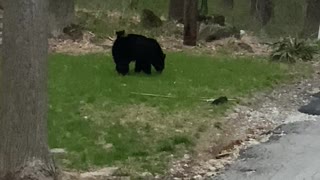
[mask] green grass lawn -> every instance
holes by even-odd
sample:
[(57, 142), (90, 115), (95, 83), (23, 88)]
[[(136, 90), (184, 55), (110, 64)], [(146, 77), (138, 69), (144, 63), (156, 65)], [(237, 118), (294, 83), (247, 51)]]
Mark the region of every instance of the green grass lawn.
[[(115, 165), (123, 167), (130, 172), (141, 171), (162, 172), (165, 168), (171, 154), (180, 155), (186, 150), (192, 149), (203, 132), (207, 130), (219, 132), (218, 128), (211, 128), (218, 121), (217, 117), (223, 113), (231, 104), (215, 107), (201, 100), (202, 97), (215, 98), (219, 96), (226, 96), (233, 98), (247, 95), (252, 92), (263, 89), (293, 78), (292, 71), (297, 66), (290, 66), (268, 62), (261, 59), (199, 56), (177, 53), (168, 53), (166, 61), (166, 68), (163, 74), (148, 76), (131, 72), (129, 76), (121, 77), (115, 71), (112, 56), (100, 54), (80, 56), (54, 55), (50, 56), (49, 87), (50, 102), (49, 119), (49, 143), (51, 148), (65, 148), (69, 153), (66, 158), (58, 160), (64, 167), (84, 170), (90, 168)], [(145, 96), (132, 93), (147, 93), (171, 96), (171, 98)]]

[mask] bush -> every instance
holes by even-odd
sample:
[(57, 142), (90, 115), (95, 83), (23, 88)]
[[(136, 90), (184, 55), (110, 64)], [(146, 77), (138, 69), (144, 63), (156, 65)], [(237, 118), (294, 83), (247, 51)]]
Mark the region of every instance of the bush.
[(275, 61), (291, 63), (294, 63), (299, 60), (305, 61), (309, 61), (313, 59), (314, 55), (318, 53), (319, 49), (319, 46), (305, 40), (300, 40), (296, 38), (288, 37), (280, 39), (281, 40), (273, 44), (272, 43), (273, 50), (271, 54), (271, 60)]

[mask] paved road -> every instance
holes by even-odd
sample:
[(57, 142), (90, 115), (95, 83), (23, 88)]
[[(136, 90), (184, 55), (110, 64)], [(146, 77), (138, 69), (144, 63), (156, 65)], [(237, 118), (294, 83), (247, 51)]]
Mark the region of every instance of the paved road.
[[(217, 180), (320, 180), (320, 116), (318, 117), (319, 121), (309, 121), (299, 122), (283, 125), (275, 130), (275, 134), (270, 139), (270, 141), (250, 148), (241, 153), (239, 160), (225, 170), (224, 174), (212, 179)], [(281, 136), (281, 133), (286, 134)]]
[(311, 97), (310, 103), (299, 108), (299, 111), (303, 113), (314, 115), (320, 115), (320, 92), (315, 94)]

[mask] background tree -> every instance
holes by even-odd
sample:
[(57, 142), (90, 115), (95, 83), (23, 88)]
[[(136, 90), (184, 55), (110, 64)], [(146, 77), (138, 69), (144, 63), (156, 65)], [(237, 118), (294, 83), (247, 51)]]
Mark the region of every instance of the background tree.
[(273, 3), (272, 0), (251, 0), (251, 15), (258, 19), (262, 26), (265, 26), (270, 21), (274, 11)]
[(129, 7), (129, 9), (134, 10), (136, 10), (137, 9), (139, 4), (139, 0), (130, 0)]
[(184, 0), (170, 0), (169, 7), (169, 15), (168, 15), (170, 20), (176, 20), (180, 22), (183, 22), (184, 12)]
[[(49, 32), (51, 36), (55, 37), (59, 36), (62, 32), (63, 28), (64, 28), (74, 22), (75, 16), (75, 0), (49, 0)], [(0, 10), (3, 5), (4, 0), (0, 0)], [(139, 1), (137, 0), (132, 0), (135, 1)]]
[(204, 16), (208, 15), (208, 0), (201, 0), (201, 6), (199, 12), (200, 15), (204, 15)]
[(49, 151), (47, 143), (47, 78), (48, 30), (47, 26), (48, 18), (48, 0), (6, 0), (4, 3), (4, 39), (3, 46), (4, 50), (1, 65), (1, 83), (0, 104), (1, 108), (0, 117), (0, 180), (52, 180), (55, 172), (52, 160)]
[(55, 37), (56, 37), (62, 33), (63, 28), (69, 25), (74, 21), (75, 15), (75, 1), (73, 0), (49, 0), (49, 12), (50, 10), (49, 17), (49, 30), (51, 35)]
[(184, 45), (195, 46), (197, 41), (197, 26), (198, 8), (198, 1), (196, 0), (185, 0), (184, 7), (184, 39), (183, 43)]
[(232, 10), (234, 6), (234, 0), (222, 0), (223, 2), (222, 3), (224, 7), (225, 8), (229, 10)]
[(251, 0), (250, 3), (250, 12), (251, 16), (254, 16), (256, 12), (257, 7), (256, 9), (257, 0)]
[(307, 0), (307, 6), (306, 13), (305, 17), (303, 31), (302, 29), (301, 35), (307, 37), (307, 36), (316, 35), (318, 32), (319, 27), (320, 23), (320, 1), (318, 0)]

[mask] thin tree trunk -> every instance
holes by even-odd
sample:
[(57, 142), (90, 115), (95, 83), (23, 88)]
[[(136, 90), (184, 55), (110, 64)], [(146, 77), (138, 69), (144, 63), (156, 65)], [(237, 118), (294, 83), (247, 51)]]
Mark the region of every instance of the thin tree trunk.
[(64, 28), (69, 25), (74, 21), (75, 7), (75, 1), (73, 0), (49, 0), (49, 27), (50, 35), (54, 37), (55, 37), (59, 36), (62, 32), (63, 28)]
[(234, 0), (222, 0), (223, 2), (224, 7), (228, 10), (233, 10), (234, 4)]
[(251, 16), (254, 16), (257, 10), (256, 6), (257, 4), (257, 0), (251, 0), (250, 3), (250, 12)]
[(169, 19), (172, 20), (176, 20), (180, 22), (183, 22), (184, 12), (184, 0), (170, 0), (169, 7)]
[(208, 0), (201, 0), (201, 6), (199, 14), (205, 16), (209, 15), (208, 14)]
[(320, 21), (320, 1), (318, 0), (307, 0), (307, 5), (306, 14), (304, 22), (304, 27), (302, 32), (301, 33), (302, 36), (307, 37), (312, 35), (316, 35), (319, 29)]
[(257, 18), (260, 22), (262, 26), (263, 26), (267, 25), (269, 21), (270, 21), (273, 14), (274, 9), (272, 0), (251, 0), (251, 14)]
[(198, 1), (196, 0), (185, 0), (185, 4), (184, 9), (185, 9), (184, 14), (184, 45), (195, 46), (197, 41), (197, 26), (198, 8)]
[(0, 180), (52, 180), (55, 173), (54, 165), (50, 156), (47, 140), (47, 67), (48, 41), (47, 42), (48, 31), (47, 25), (48, 19), (48, 0), (8, 0), (4, 2), (4, 52), (1, 67), (1, 81), (0, 105), (1, 109), (0, 116)]

